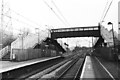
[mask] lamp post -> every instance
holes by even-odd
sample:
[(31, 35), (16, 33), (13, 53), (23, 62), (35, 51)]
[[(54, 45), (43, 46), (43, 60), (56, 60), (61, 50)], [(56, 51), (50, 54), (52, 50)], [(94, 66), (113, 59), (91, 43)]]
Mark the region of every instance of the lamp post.
[(36, 32), (38, 35), (38, 45), (39, 43), (39, 28), (35, 28)]
[(113, 44), (115, 50), (115, 42), (114, 35), (113, 24), (112, 22), (108, 22), (108, 25), (112, 25), (112, 30), (113, 40)]
[[(114, 50), (114, 54), (115, 52), (115, 45), (114, 32), (113, 27), (113, 23), (109, 22), (108, 21), (108, 25), (112, 25), (112, 32), (113, 38)], [(115, 56), (115, 60), (117, 60), (117, 72), (118, 70), (118, 57), (116, 53)], [(118, 71), (118, 73), (119, 73), (119, 72)]]

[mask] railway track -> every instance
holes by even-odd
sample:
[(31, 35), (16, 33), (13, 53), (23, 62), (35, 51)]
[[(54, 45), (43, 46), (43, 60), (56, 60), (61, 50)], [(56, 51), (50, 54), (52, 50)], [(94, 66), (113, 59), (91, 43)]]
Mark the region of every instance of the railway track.
[[(85, 59), (85, 57), (80, 57), (82, 56), (78, 54), (74, 56), (65, 61), (60, 65), (51, 70), (52, 71), (46, 72), (44, 74), (44, 71), (39, 73), (37, 76), (39, 77), (37, 77), (33, 75), (31, 75), (35, 77), (30, 77), (35, 79), (33, 80), (80, 80), (81, 76), (81, 71), (82, 73), (83, 66)], [(114, 80), (118, 80), (120, 79), (113, 78), (109, 75), (108, 74), (105, 70), (106, 69), (102, 69), (104, 68), (99, 64), (99, 66), (95, 66), (94, 65), (94, 69), (96, 67), (96, 68), (95, 70), (99, 72), (97, 73), (98, 72), (94, 72), (97, 74), (94, 74), (95, 78), (96, 80), (96, 78), (99, 79), (103, 79), (107, 78), (106, 79)], [(29, 78), (25, 79), (28, 80), (29, 80)], [(97, 61), (96, 59), (93, 60)], [(55, 64), (54, 66), (56, 66)], [(100, 72), (99, 70), (100, 68)], [(96, 65), (96, 62), (95, 63)]]
[(37, 80), (41, 78), (43, 76), (49, 73), (50, 73), (58, 68), (66, 63), (70, 61), (74, 58), (75, 58), (75, 54), (73, 57), (67, 58), (62, 61), (59, 63), (44, 70), (38, 73), (28, 77), (28, 78), (25, 79), (28, 80), (32, 78), (33, 79)]
[[(29, 80), (29, 76), (30, 77), (36, 74), (45, 70), (49, 68), (52, 69), (50, 67), (51, 67), (58, 64), (58, 63), (62, 62), (65, 63), (63, 62), (68, 61), (74, 58), (75, 56), (76, 55), (73, 56), (69, 58), (70, 57), (65, 58), (61, 57), (57, 58), (42, 62), (33, 64), (31, 65), (26, 66), (11, 70), (3, 72), (2, 73), (2, 80), (10, 79), (13, 80), (19, 80), (28, 79)], [(59, 64), (57, 67), (55, 67), (56, 68), (60, 66)], [(51, 70), (48, 70), (49, 73)], [(53, 71), (54, 69), (53, 67)]]
[(52, 66), (55, 65), (60, 62), (64, 60), (62, 57), (61, 57), (47, 61), (38, 63), (31, 65), (30, 65), (23, 67), (15, 69), (5, 72), (2, 73), (2, 80), (10, 79), (13, 80), (21, 80), (22, 78), (22, 80), (27, 78), (28, 77), (37, 73)]
[(48, 73), (44, 75), (40, 78), (37, 80), (43, 80), (41, 79), (48, 80), (78, 80), (79, 79), (81, 74), (84, 61), (85, 57), (81, 57), (81, 55), (76, 55), (75, 57), (65, 63), (59, 67), (55, 69), (55, 70), (50, 73)]
[(60, 74), (58, 74), (60, 75), (56, 77), (56, 80), (67, 80), (65, 79), (73, 80), (77, 80), (81, 77), (80, 76), (82, 69), (84, 61), (84, 58), (82, 58), (78, 57), (78, 58), (74, 60), (71, 64), (66, 67), (66, 69), (62, 70)]
[[(54, 71), (45, 75), (38, 79), (39, 80), (43, 80), (41, 79), (46, 80), (80, 80), (81, 78), (81, 74), (83, 66), (85, 59), (86, 58), (82, 58), (79, 56), (80, 57), (76, 57), (71, 61), (67, 63), (66, 63), (58, 68)], [(98, 63), (99, 62), (95, 59), (93, 60), (97, 61), (97, 64), (96, 62), (91, 64), (94, 64), (94, 66), (95, 67), (93, 67), (95, 71), (92, 75), (94, 75), (93, 79), (101, 79), (99, 80), (103, 79), (108, 80), (106, 79), (113, 80), (119, 80), (119, 78), (115, 78), (111, 73), (112, 72), (110, 72), (105, 68)], [(90, 75), (88, 70), (87, 74), (83, 74), (87, 76), (86, 77), (82, 77), (82, 80), (84, 80), (84, 78), (86, 78)], [(89, 66), (88, 69), (90, 69), (90, 67), (89, 65), (86, 66)], [(95, 63), (96, 65), (98, 66), (95, 66)]]
[[(80, 74), (81, 69), (84, 59), (82, 56), (81, 58), (79, 53), (79, 55), (77, 54), (74, 55), (70, 57), (64, 58), (61, 57), (54, 59), (42, 62), (30, 65), (22, 67), (8, 71), (2, 73), (2, 80), (10, 79), (11, 80), (24, 80), (22, 79), (27, 80), (31, 79), (29, 78), (34, 78), (34, 80), (38, 80), (42, 78), (41, 77), (47, 74), (48, 74), (62, 66), (68, 62), (70, 63), (68, 64), (64, 67), (64, 68), (59, 71), (60, 72), (63, 70), (65, 70), (65, 71), (64, 73), (59, 73), (62, 75), (60, 76), (58, 78), (58, 75), (56, 79), (58, 79), (58, 80), (62, 78), (62, 77), (66, 78), (64, 77), (66, 76), (62, 76), (66, 74), (66, 75), (69, 74), (70, 70), (72, 73), (72, 71), (75, 67), (74, 73), (76, 73), (75, 75), (71, 74), (73, 76), (75, 76), (75, 78), (78, 78), (78, 74)], [(37, 78), (36, 75), (38, 74), (39, 74)]]

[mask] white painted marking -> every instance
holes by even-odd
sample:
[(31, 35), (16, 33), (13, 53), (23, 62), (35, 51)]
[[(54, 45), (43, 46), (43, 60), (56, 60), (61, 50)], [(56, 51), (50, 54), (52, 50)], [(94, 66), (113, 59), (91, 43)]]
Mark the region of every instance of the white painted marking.
[(115, 79), (112, 75), (104, 66), (99, 60), (99, 59), (95, 57), (100, 64), (105, 70), (113, 80), (115, 80)]
[(93, 67), (92, 62), (90, 56), (86, 56), (86, 58), (83, 68), (82, 73), (80, 77), (80, 80), (83, 80), (85, 78), (95, 78), (94, 70)]
[(85, 68), (88, 57), (86, 56), (85, 62), (83, 66), (83, 69), (81, 74), (80, 79), (82, 79), (85, 72)]

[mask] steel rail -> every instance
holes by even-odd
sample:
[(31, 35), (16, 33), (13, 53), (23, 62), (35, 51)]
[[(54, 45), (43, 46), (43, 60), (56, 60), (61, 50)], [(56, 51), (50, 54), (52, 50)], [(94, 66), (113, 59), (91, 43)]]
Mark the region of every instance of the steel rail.
[[(80, 58), (78, 56), (75, 60), (74, 59), (72, 63), (71, 61), (71, 65), (70, 65), (60, 74), (61, 75), (57, 77), (56, 80), (61, 80), (64, 75), (72, 68), (77, 61), (79, 61)], [(74, 80), (76, 80), (78, 77), (79, 79), (78, 74), (80, 74), (80, 71), (84, 61), (84, 59), (80, 66), (76, 74), (73, 79)]]

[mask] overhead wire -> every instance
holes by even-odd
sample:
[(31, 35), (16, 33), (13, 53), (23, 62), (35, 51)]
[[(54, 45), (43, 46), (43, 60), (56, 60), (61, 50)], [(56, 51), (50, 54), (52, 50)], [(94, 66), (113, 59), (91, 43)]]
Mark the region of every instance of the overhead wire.
[(27, 25), (31, 27), (32, 28), (36, 28), (34, 27), (33, 26), (22, 21), (18, 19), (14, 18), (10, 16), (4, 15), (5, 16), (10, 18), (16, 21)]
[(52, 3), (60, 14), (68, 25), (70, 25), (67, 20), (63, 15), (62, 13), (53, 0), (51, 1)]
[[(21, 30), (17, 29), (13, 28), (15, 29), (14, 30), (19, 31)], [(4, 25), (2, 26), (7, 26), (5, 25)], [(1, 25), (1, 24), (0, 23), (0, 25)], [(4, 30), (3, 29), (3, 31), (4, 31)]]
[[(38, 26), (42, 26), (37, 23), (31, 20), (17, 12), (11, 9), (8, 9), (13, 12), (19, 16), (20, 16), (30, 22)], [(17, 21), (18, 22), (28, 25), (32, 27), (34, 27), (29, 24), (19, 20), (20, 19), (16, 19), (10, 16), (6, 15), (6, 13), (2, 16), (5, 16), (9, 18), (11, 18)]]
[[(14, 18), (10, 16), (4, 15), (2, 13), (2, 15), (12, 19), (16, 21), (30, 26), (32, 27), (34, 27), (26, 23)], [(6, 26), (2, 28), (5, 28), (3, 29), (4, 31), (7, 27), (7, 25), (1, 24), (0, 25)], [(14, 30), (19, 31), (21, 30), (17, 29), (13, 28), (15, 29)], [(8, 23), (7, 22), (7, 24), (8, 24)]]
[(107, 8), (109, 0), (108, 2), (107, 0), (107, 2), (102, 15), (100, 21), (101, 22), (105, 13), (105, 12)]
[[(35, 25), (37, 25), (37, 26), (42, 26), (37, 23), (29, 19), (28, 18), (15, 11), (14, 10), (10, 9), (11, 11), (18, 15), (18, 16), (20, 16), (28, 21), (34, 23)], [(29, 26), (33, 28), (36, 28), (29, 24), (24, 22), (20, 20), (19, 19), (13, 18), (14, 17), (8, 16), (8, 15), (2, 15), (12, 19), (23, 24), (21, 23)], [(17, 31), (20, 31), (20, 30), (17, 30)], [(16, 30), (16, 29), (15, 30)]]
[(38, 26), (42, 26), (37, 23), (31, 20), (17, 12), (11, 9), (11, 11), (18, 15), (19, 16), (20, 16), (27, 20), (28, 21), (33, 23)]
[[(7, 15), (3, 15), (14, 20), (23, 24), (27, 25), (27, 26), (32, 28), (35, 29), (37, 27), (34, 27), (31, 25), (18, 19), (12, 17)], [(13, 29), (19, 31), (21, 30), (15, 29)]]
[[(12, 17), (7, 15), (1, 14), (1, 16), (4, 16), (12, 19), (23, 24), (29, 25), (29, 26), (34, 27), (30, 25), (24, 22), (19, 20), (20, 19), (16, 19)], [(5, 28), (3, 29), (4, 31), (7, 27), (9, 23), (8, 21), (6, 24), (7, 25), (3, 24), (2, 25), (3, 21), (0, 25), (6, 26), (1, 28)], [(13, 29), (19, 31), (21, 30), (15, 29)]]
[(47, 5), (48, 9), (49, 7), (50, 9), (57, 17), (66, 27), (67, 25), (60, 17), (53, 9), (52, 6), (51, 8), (49, 4), (48, 6), (48, 3), (44, 0), (42, 1)]
[[(14, 28), (13, 30), (21, 32), (21, 30), (19, 29)], [(5, 26), (7, 25), (2, 25)], [(5, 31), (7, 30), (2, 30)], [(1, 24), (0, 23), (0, 25), (1, 25)]]
[(110, 8), (113, 1), (114, 0), (112, 0), (109, 5), (106, 12), (105, 11), (105, 15), (104, 15), (102, 20), (100, 21), (104, 21), (105, 18)]

